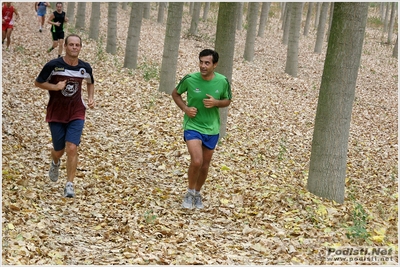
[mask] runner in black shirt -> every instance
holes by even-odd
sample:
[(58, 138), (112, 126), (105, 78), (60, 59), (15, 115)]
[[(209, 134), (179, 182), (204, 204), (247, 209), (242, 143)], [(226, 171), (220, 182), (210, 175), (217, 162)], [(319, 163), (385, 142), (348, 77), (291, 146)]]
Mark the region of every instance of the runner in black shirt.
[(48, 54), (49, 53), (58, 46), (58, 57), (61, 57), (62, 51), (63, 53), (64, 31), (64, 23), (69, 21), (68, 20), (67, 16), (66, 18), (66, 14), (63, 10), (62, 12), (63, 7), (63, 3), (61, 2), (57, 2), (56, 7), (56, 11), (53, 12), (50, 16), (48, 20), (48, 23), (52, 25), (51, 28), (53, 43), (52, 47), (47, 50)]

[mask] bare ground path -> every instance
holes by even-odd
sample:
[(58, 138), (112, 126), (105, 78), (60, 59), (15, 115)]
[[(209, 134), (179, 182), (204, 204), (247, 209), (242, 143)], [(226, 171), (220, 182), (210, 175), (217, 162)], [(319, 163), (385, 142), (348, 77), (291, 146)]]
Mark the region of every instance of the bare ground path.
[[(151, 19), (143, 21), (139, 68), (135, 71), (122, 69), (126, 31), (129, 20), (128, 11), (119, 10), (118, 54), (114, 56), (105, 53), (105, 36), (97, 43), (87, 38), (87, 33), (82, 33), (84, 44), (81, 56), (94, 67), (97, 108), (87, 112), (76, 181), (76, 199), (62, 198), (65, 176), (65, 159), (62, 164), (60, 181), (50, 183), (47, 175), (51, 142), (45, 116), (47, 93), (33, 86), (33, 82), (41, 67), (56, 54), (45, 53), (51, 42), (49, 30), (39, 34), (32, 3), (15, 3), (22, 16), (12, 36), (13, 52), (2, 50), (2, 264), (10, 265), (19, 264), (180, 264), (246, 265), (255, 264), (329, 264), (325, 259), (326, 248), (339, 245), (398, 246), (398, 160), (397, 155), (398, 131), (398, 61), (390, 57), (393, 47), (381, 43), (381, 30), (368, 27), (357, 87), (349, 144), (346, 201), (342, 206), (313, 196), (305, 189), (319, 85), (322, 73), (324, 55), (313, 54), (315, 32), (301, 39), (299, 78), (294, 78), (284, 74), (286, 51), (282, 44), (278, 9), (270, 18), (265, 38), (257, 38), (255, 61), (250, 63), (242, 60), (245, 32), (238, 32), (232, 85), (234, 98), (229, 111), (227, 136), (218, 146), (204, 191), (206, 210), (186, 211), (179, 208), (186, 185), (186, 175), (189, 159), (180, 129), (182, 114), (168, 95), (157, 92), (158, 80), (150, 77), (161, 61), (165, 26), (156, 23), (156, 10), (152, 8)], [(180, 49), (177, 79), (197, 69), (197, 55), (201, 48), (212, 47), (216, 15), (211, 13), (207, 23), (201, 23), (198, 38), (188, 38), (185, 34), (191, 24), (186, 12)], [(366, 239), (349, 238), (345, 235), (358, 219), (353, 214), (357, 203), (361, 204), (367, 216), (366, 229), (371, 236)], [(102, 15), (102, 36), (106, 34), (106, 18)], [(106, 5), (102, 3), (102, 14), (106, 14)]]

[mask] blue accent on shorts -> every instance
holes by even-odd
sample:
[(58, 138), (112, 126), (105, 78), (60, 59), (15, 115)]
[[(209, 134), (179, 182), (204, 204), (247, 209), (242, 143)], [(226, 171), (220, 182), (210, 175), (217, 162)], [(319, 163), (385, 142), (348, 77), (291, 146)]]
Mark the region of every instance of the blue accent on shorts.
[(53, 145), (55, 151), (59, 151), (65, 148), (65, 144), (67, 141), (74, 144), (78, 146), (80, 144), (80, 140), (83, 130), (84, 124), (84, 120), (74, 120), (68, 123), (49, 122), (49, 127), (51, 132)]
[(189, 140), (197, 139), (202, 141), (202, 145), (206, 147), (207, 149), (214, 150), (218, 142), (219, 136), (219, 134), (215, 135), (210, 135), (202, 134), (196, 131), (192, 130), (184, 130), (184, 138), (185, 142)]

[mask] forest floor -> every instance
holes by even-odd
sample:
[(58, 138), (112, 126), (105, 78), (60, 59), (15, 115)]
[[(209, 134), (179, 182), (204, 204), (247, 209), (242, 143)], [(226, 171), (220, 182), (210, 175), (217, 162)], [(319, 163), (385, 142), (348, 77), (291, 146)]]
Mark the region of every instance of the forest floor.
[[(180, 205), (187, 186), (188, 153), (182, 137), (181, 123), (183, 115), (168, 94), (158, 92), (158, 72), (161, 65), (165, 24), (157, 24), (157, 10), (152, 2), (151, 19), (143, 21), (137, 70), (124, 69), (123, 64), (129, 12), (118, 8), (118, 54), (114, 56), (106, 53), (107, 11), (103, 2), (101, 13), (101, 37), (98, 42), (88, 39), (86, 32), (80, 32), (83, 38), (82, 59), (91, 63), (94, 71), (96, 108), (87, 112), (87, 118), (80, 148), (78, 170), (75, 182), (76, 199), (63, 198), (66, 172), (64, 155), (59, 182), (49, 182), (48, 171), (50, 160), (51, 139), (45, 117), (48, 93), (34, 86), (34, 80), (45, 63), (56, 56), (56, 50), (47, 55), (51, 42), (49, 30), (39, 33), (32, 3), (14, 3), (21, 15), (12, 35), (12, 49), (2, 53), (2, 264), (130, 265), (145, 264), (272, 265), (283, 264), (324, 265), (333, 263), (326, 258), (327, 249), (342, 246), (389, 247), (394, 249), (396, 257), (377, 263), (367, 259), (363, 264), (393, 264), (397, 262), (398, 238), (398, 59), (391, 57), (393, 46), (382, 42), (382, 30), (369, 22), (364, 46), (356, 89), (349, 140), (345, 203), (340, 204), (320, 198), (308, 192), (306, 187), (314, 121), (325, 55), (313, 53), (316, 34), (313, 25), (307, 38), (301, 34), (298, 79), (285, 74), (286, 48), (281, 41), (280, 12), (276, 6), (272, 7), (264, 38), (256, 38), (254, 62), (243, 61), (245, 30), (237, 32), (232, 83), (233, 101), (229, 109), (227, 135), (219, 144), (214, 155), (208, 178), (203, 190), (205, 210), (183, 210)], [(200, 22), (198, 36), (189, 37), (190, 18), (185, 7), (176, 81), (186, 74), (198, 70), (198, 53), (202, 48), (213, 48), (217, 13), (211, 8), (207, 22)], [(91, 5), (87, 5), (86, 13), (90, 14)], [(371, 9), (370, 22), (375, 11)]]

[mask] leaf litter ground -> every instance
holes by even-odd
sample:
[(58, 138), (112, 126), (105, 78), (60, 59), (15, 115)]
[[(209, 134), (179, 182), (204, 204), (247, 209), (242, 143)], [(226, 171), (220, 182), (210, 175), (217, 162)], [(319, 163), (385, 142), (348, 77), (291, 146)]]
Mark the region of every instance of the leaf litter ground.
[[(182, 136), (181, 124), (182, 114), (169, 95), (158, 92), (158, 79), (152, 76), (161, 66), (165, 25), (156, 24), (157, 10), (153, 5), (150, 20), (143, 21), (137, 70), (123, 69), (125, 41), (130, 13), (119, 8), (117, 56), (105, 53), (107, 25), (106, 16), (101, 16), (101, 36), (98, 42), (87, 39), (87, 33), (82, 33), (84, 44), (80, 57), (92, 64), (96, 81), (96, 109), (88, 111), (82, 142), (75, 186), (76, 199), (62, 198), (66, 169), (63, 157), (60, 181), (53, 183), (47, 178), (51, 141), (45, 116), (48, 94), (32, 85), (43, 64), (56, 56), (56, 49), (50, 55), (45, 52), (52, 42), (47, 28), (42, 34), (37, 31), (35, 14), (27, 3), (15, 3), (21, 15), (12, 36), (13, 51), (2, 50), (2, 264), (93, 264), (97, 265), (114, 264), (204, 264), (221, 265), (330, 264), (325, 260), (326, 248), (337, 246), (393, 246), (397, 254), (398, 238), (398, 163), (397, 159), (398, 61), (391, 57), (393, 46), (383, 44), (381, 30), (368, 26), (354, 103), (349, 145), (345, 203), (341, 205), (314, 196), (305, 190), (319, 86), (323, 68), (324, 54), (313, 54), (315, 30), (307, 37), (301, 36), (298, 79), (284, 74), (286, 48), (282, 43), (278, 8), (269, 19), (265, 38), (257, 37), (254, 62), (245, 62), (242, 58), (246, 36), (244, 30), (237, 33), (232, 83), (233, 101), (229, 109), (227, 136), (218, 145), (203, 192), (206, 209), (187, 211), (179, 207), (186, 189), (189, 158)], [(190, 19), (186, 5), (176, 76), (177, 81), (186, 74), (197, 70), (197, 53), (204, 48), (213, 47), (217, 12), (211, 10), (207, 21), (199, 24), (199, 36), (188, 37)], [(357, 203), (362, 206), (366, 215), (367, 238), (346, 237), (357, 219), (353, 215)], [(87, 26), (91, 7), (87, 5)], [(100, 12), (107, 14), (105, 2)], [(376, 9), (369, 16), (376, 16)]]

